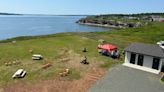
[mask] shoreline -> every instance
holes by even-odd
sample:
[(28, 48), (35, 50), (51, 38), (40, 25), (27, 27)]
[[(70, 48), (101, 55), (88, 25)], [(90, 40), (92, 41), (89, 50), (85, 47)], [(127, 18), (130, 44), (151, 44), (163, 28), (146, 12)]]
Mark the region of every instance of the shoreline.
[(91, 23), (78, 23), (78, 24), (91, 26), (101, 27), (108, 28), (126, 28), (121, 26), (108, 25), (97, 24)]
[(63, 35), (67, 33), (67, 34), (70, 33), (74, 33), (72, 32), (63, 32), (59, 33), (50, 34), (40, 35), (33, 35), (29, 36), (31, 35), (27, 36), (20, 36), (8, 38), (4, 39), (0, 39), (0, 43), (11, 42), (9, 41), (18, 40), (25, 40), (34, 39), (41, 38), (54, 37), (58, 35)]
[[(67, 36), (78, 33), (91, 33), (89, 32), (62, 32), (60, 33), (49, 34), (41, 35), (27, 36), (21, 36), (13, 37), (5, 39), (0, 39), (0, 43), (6, 43), (14, 41), (18, 41), (27, 40), (33, 39), (46, 38), (52, 37), (63, 36)], [(104, 32), (103, 29), (102, 31), (98, 31), (100, 32)], [(95, 32), (96, 32), (96, 31), (95, 30)], [(93, 32), (92, 31), (92, 33), (93, 33)]]

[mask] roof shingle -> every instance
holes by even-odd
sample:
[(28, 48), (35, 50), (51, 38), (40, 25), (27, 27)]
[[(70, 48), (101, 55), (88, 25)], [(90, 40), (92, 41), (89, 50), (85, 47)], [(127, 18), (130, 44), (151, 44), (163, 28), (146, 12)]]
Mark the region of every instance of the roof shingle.
[(144, 54), (144, 55), (148, 55), (158, 57), (164, 58), (164, 51), (159, 45), (153, 44), (149, 44), (139, 43), (135, 42), (137, 43), (133, 43), (124, 49), (126, 51), (137, 53)]

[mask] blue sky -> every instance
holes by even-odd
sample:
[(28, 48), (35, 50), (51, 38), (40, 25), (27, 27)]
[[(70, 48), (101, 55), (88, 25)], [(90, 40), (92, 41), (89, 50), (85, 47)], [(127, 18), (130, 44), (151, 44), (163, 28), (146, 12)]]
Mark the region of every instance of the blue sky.
[(0, 12), (18, 13), (29, 14), (102, 14), (125, 13), (136, 13), (155, 12), (164, 12), (164, 0), (0, 0)]

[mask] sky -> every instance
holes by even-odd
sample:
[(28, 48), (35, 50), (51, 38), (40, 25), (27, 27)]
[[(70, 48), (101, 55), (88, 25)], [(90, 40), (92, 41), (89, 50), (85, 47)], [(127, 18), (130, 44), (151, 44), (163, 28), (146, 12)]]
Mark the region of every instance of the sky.
[(49, 14), (60, 15), (58, 14), (67, 15), (78, 15), (82, 14), (86, 15), (105, 14), (126, 14), (141, 13), (160, 12), (164, 12), (164, 0), (0, 0), (0, 12), (12, 13), (27, 14)]

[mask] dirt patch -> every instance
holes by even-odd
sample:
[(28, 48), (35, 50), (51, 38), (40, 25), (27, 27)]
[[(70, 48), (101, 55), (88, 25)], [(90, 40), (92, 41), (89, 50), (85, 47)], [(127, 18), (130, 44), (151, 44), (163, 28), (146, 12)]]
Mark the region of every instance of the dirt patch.
[(66, 50), (68, 51), (63, 50), (64, 52), (65, 53), (61, 55), (63, 56), (59, 56), (61, 57), (57, 60), (58, 62), (56, 63), (59, 63), (63, 65), (65, 65), (65, 67), (69, 68), (73, 68), (77, 70), (78, 72), (79, 70), (81, 74), (82, 73), (93, 68), (98, 67), (104, 62), (100, 62), (96, 61), (96, 58), (92, 57), (94, 58), (91, 58), (87, 57), (87, 62), (89, 62), (89, 65), (84, 65), (80, 63), (83, 59), (84, 57), (85, 56), (80, 56), (82, 55), (76, 53), (71, 50)]
[(16, 83), (11, 84), (5, 87), (3, 87), (3, 92), (86, 92), (91, 86), (92, 85), (99, 79), (104, 75), (106, 70), (102, 69), (98, 68), (100, 69), (93, 68), (89, 70), (88, 70), (86, 74), (79, 80), (65, 80), (64, 78), (60, 78), (60, 77), (57, 79), (51, 80), (47, 80), (41, 81), (36, 84), (27, 83), (21, 82), (20, 81)]

